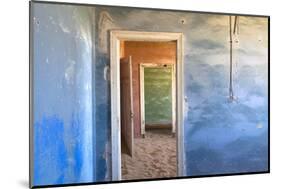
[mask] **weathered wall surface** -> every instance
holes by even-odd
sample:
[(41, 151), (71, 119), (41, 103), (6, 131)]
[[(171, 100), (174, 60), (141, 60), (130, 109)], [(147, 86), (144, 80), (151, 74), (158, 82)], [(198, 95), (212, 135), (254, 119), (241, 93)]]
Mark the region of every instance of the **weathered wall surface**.
[(176, 42), (142, 42), (124, 41), (123, 45), (124, 49), (122, 54), (125, 56), (132, 56), (132, 60), (133, 82), (133, 87), (134, 109), (134, 127), (135, 137), (141, 137), (141, 131), (140, 108), (140, 72), (139, 65), (142, 63), (170, 64), (174, 64), (176, 60)]
[(34, 134), (33, 154), (34, 170), (33, 185), (60, 184), (86, 182), (90, 182), (94, 180), (95, 155), (96, 151), (95, 147), (93, 127), (92, 104), (92, 75), (94, 76), (92, 69), (92, 17), (94, 9), (85, 7), (32, 3), (33, 14), (31, 23), (33, 26), (33, 79), (34, 87), (33, 91), (34, 103), (34, 124), (33, 128)]
[(172, 125), (172, 67), (163, 67), (161, 68), (144, 68), (144, 85), (145, 107), (145, 124), (153, 125), (154, 124), (161, 125), (159, 124)]
[[(185, 168), (186, 176), (259, 171), (266, 171), (268, 163), (267, 155), (268, 149), (267, 138), (268, 124), (267, 63), (267, 18), (247, 17), (240, 17), (240, 28), (239, 43), (235, 43), (234, 58), (234, 91), (237, 101), (228, 103), (229, 53), (229, 37), (228, 16), (178, 12), (145, 10), (140, 9), (120, 8), (99, 7), (96, 12), (96, 19), (99, 23), (96, 30), (97, 50), (96, 89), (102, 94), (98, 95), (101, 112), (108, 112), (97, 117), (102, 135), (97, 136), (101, 155), (106, 152), (110, 139), (110, 104), (109, 100), (110, 92), (109, 82), (102, 77), (104, 67), (109, 65), (109, 30), (114, 29), (145, 31), (178, 32), (182, 32), (185, 37), (184, 77), (185, 89), (185, 95), (188, 99), (189, 105), (185, 104), (184, 123), (185, 135)], [(98, 158), (100, 162), (97, 166), (98, 179), (103, 180), (110, 175), (110, 156)]]
[(33, 67), (34, 126), (34, 151), (33, 155), (34, 165), (34, 185), (102, 181), (111, 179), (111, 165), (110, 82), (107, 73), (109, 62), (109, 30), (116, 29), (146, 31), (181, 32), (185, 35), (184, 80), (185, 95), (188, 99), (189, 105), (185, 104), (184, 120), (185, 138), (185, 164), (186, 176), (213, 174), (261, 171), (266, 171), (268, 163), (267, 154), (268, 115), (267, 56), (267, 18), (245, 17), (240, 17), (240, 28), (239, 43), (235, 43), (234, 58), (234, 91), (237, 101), (232, 103), (228, 102), (229, 46), (228, 31), (228, 16), (178, 12), (106, 7), (92, 7), (33, 3)]

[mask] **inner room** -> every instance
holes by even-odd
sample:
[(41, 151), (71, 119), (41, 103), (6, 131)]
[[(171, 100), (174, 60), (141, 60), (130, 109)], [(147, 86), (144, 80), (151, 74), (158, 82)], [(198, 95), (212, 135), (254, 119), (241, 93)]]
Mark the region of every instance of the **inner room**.
[(175, 105), (176, 99), (176, 77), (176, 72), (175, 68), (177, 53), (177, 45), (176, 41), (120, 41), (120, 101), (121, 123), (121, 164), (122, 180), (141, 179), (171, 177), (177, 177), (177, 154), (176, 117)]

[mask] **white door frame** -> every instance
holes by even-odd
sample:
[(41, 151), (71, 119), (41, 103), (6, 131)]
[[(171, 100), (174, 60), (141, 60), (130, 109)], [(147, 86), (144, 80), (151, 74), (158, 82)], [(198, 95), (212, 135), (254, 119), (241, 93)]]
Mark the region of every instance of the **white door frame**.
[(177, 148), (177, 176), (184, 176), (185, 171), (184, 160), (184, 128), (183, 124), (184, 102), (184, 80), (183, 76), (184, 68), (183, 58), (184, 54), (184, 39), (182, 33), (149, 32), (133, 31), (115, 30), (110, 31), (110, 59), (111, 93), (111, 142), (112, 164), (112, 181), (121, 180), (121, 139), (120, 135), (121, 130), (120, 123), (120, 40), (129, 41), (152, 41), (156, 42), (175, 41), (177, 45), (176, 62), (176, 111), (176, 126)]
[(155, 63), (142, 63), (139, 65), (140, 75), (140, 103), (141, 125), (141, 135), (144, 136), (145, 134), (145, 98), (144, 79), (144, 68), (166, 68), (163, 66), (167, 65), (166, 66), (171, 68), (171, 81), (172, 109), (172, 133), (175, 133), (176, 131), (176, 106), (175, 79), (176, 74), (175, 73), (175, 64)]

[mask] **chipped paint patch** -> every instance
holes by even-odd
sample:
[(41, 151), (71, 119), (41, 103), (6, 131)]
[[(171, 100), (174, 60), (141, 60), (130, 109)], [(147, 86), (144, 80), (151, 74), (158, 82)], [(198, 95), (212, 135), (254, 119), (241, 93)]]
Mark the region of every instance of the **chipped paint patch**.
[(111, 176), (111, 145), (109, 141), (108, 141), (105, 146), (105, 151), (103, 155), (103, 157), (106, 161), (106, 167), (107, 167), (106, 171), (105, 180), (110, 180)]
[(60, 23), (59, 21), (59, 25), (61, 29), (64, 33), (70, 33), (70, 29), (61, 21)]
[(100, 12), (98, 24), (99, 43), (99, 44), (98, 48), (100, 52), (105, 53), (109, 52), (108, 51), (109, 46), (108, 35), (108, 31), (111, 29), (115, 28), (114, 20), (112, 18), (108, 12), (104, 11)]
[(74, 82), (75, 65), (77, 63), (73, 60), (69, 60), (68, 63), (69, 61), (69, 66), (67, 67), (64, 75), (65, 77), (66, 82), (69, 84), (73, 84)]

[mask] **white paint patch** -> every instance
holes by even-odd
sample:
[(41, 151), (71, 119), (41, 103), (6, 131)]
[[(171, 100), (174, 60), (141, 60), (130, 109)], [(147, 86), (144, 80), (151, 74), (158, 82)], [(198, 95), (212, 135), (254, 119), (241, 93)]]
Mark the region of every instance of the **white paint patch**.
[(260, 129), (264, 127), (263, 126), (262, 123), (258, 123), (256, 127), (256, 128)]
[(79, 23), (82, 21), (77, 18), (75, 29), (76, 33), (75, 37), (77, 41), (78, 42), (80, 43), (81, 42), (85, 43), (86, 47), (84, 53), (85, 54), (89, 53), (90, 52), (89, 50), (92, 44), (91, 41), (91, 30), (84, 25), (78, 24)]
[(184, 113), (184, 117), (185, 115), (184, 119), (186, 119), (188, 114), (189, 109), (189, 105), (187, 96), (184, 97), (184, 102), (185, 104), (183, 108), (184, 108), (184, 112), (183, 110)]
[(91, 88), (90, 84), (88, 83), (86, 83), (84, 87), (86, 91), (89, 91)]
[(35, 17), (33, 17), (33, 19), (36, 25), (39, 25), (39, 20)]
[(103, 155), (103, 157), (106, 161), (106, 163), (107, 171), (105, 176), (105, 180), (109, 180), (110, 178), (111, 172), (111, 168), (110, 159), (109, 159), (111, 155), (111, 153), (110, 142), (107, 142), (105, 147), (105, 151)]
[(65, 26), (63, 22), (60, 22), (59, 25), (61, 29), (64, 33), (70, 33), (70, 29), (66, 26)]
[(265, 98), (258, 96), (250, 96), (250, 98), (245, 102), (245, 106), (246, 105), (254, 109), (265, 105)]
[(56, 24), (52, 16), (49, 16), (49, 21), (50, 19), (51, 24), (55, 25)]
[(64, 76), (65, 74), (65, 79), (68, 85), (69, 84), (73, 84), (74, 82), (75, 66), (76, 62), (73, 60), (69, 60), (68, 63), (69, 61), (69, 66), (67, 67)]
[(105, 66), (104, 69), (104, 79), (105, 81), (109, 80), (109, 66)]

